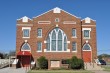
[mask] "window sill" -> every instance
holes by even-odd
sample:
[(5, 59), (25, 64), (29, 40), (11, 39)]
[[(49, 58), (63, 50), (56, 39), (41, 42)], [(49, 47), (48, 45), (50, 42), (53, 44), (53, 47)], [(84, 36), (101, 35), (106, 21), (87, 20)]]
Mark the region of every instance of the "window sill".
[(71, 51), (74, 52), (78, 52), (76, 51)]
[(44, 48), (44, 52), (57, 52), (55, 53), (60, 52), (70, 52), (70, 49), (67, 49), (67, 51), (48, 51), (45, 49)]
[(78, 38), (76, 37), (71, 37), (74, 38)]
[(83, 39), (90, 39), (92, 38), (88, 38), (84, 37)]
[(82, 50), (85, 51), (92, 51), (90, 50)]
[(39, 52), (43, 52), (41, 51), (36, 51)]
[(40, 37), (40, 36), (36, 38), (42, 38), (42, 36)]
[(24, 38), (31, 38), (29, 37), (21, 37)]

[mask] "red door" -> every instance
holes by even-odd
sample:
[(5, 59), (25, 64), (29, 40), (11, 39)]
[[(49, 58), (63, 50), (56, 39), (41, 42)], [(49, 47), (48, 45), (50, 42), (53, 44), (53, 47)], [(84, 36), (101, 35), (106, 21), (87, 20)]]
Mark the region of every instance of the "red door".
[(91, 51), (83, 51), (83, 58), (84, 62), (91, 62)]
[(30, 56), (22, 56), (22, 66), (25, 67), (29, 66), (30, 64)]

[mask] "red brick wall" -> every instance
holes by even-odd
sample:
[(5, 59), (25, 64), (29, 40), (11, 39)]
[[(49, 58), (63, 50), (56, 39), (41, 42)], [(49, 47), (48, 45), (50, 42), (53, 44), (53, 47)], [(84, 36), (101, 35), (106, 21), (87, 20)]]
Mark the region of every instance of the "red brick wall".
[[(48, 59), (62, 59), (71, 58), (73, 56), (77, 56), (78, 58), (82, 58), (82, 52), (81, 52), (83, 45), (84, 44), (86, 40), (82, 39), (83, 38), (82, 35), (82, 29), (83, 27), (86, 28), (92, 28), (91, 34), (91, 38), (92, 39), (88, 40), (92, 48), (92, 54), (93, 58), (97, 56), (96, 39), (96, 28), (95, 26), (81, 26), (85, 24), (83, 20), (82, 22), (79, 18), (74, 17), (76, 16), (71, 16), (71, 15), (66, 13), (63, 11), (60, 12), (62, 13), (53, 13), (53, 11), (51, 11), (41, 16), (34, 18), (28, 22), (22, 22), (22, 19), (17, 21), (17, 24), (25, 24), (21, 26), (19, 26), (17, 25), (16, 47), (16, 53), (18, 53), (20, 51), (21, 47), (25, 40), (27, 40), (31, 48), (31, 52), (33, 57), (35, 60), (41, 56), (45, 56)], [(70, 52), (58, 52), (60, 53), (54, 52), (55, 53), (51, 52), (44, 52), (44, 49), (46, 49), (46, 44), (44, 42), (46, 39), (50, 31), (56, 27), (57, 24), (58, 26), (58, 27), (64, 31), (67, 36), (69, 42), (70, 40), (70, 43), (68, 45), (68, 49), (70, 49)], [(29, 25), (27, 24), (31, 24), (34, 26), (30, 26), (31, 27), (30, 38), (27, 39), (23, 38), (22, 37), (22, 27), (26, 27), (25, 25)], [(42, 52), (37, 52), (37, 42), (40, 41), (42, 42)], [(77, 52), (72, 52), (72, 43), (74, 40), (77, 44)], [(37, 38), (37, 30), (38, 28), (42, 28), (42, 38)], [(72, 38), (72, 28), (76, 28), (77, 32), (77, 38)], [(51, 21), (51, 24), (38, 24), (38, 21)], [(63, 21), (74, 21), (77, 23), (75, 24), (63, 24)], [(55, 18), (59, 18), (60, 21), (59, 22), (55, 22)], [(90, 25), (95, 25), (95, 23), (93, 20)], [(26, 26), (28, 27), (30, 27), (28, 26)]]

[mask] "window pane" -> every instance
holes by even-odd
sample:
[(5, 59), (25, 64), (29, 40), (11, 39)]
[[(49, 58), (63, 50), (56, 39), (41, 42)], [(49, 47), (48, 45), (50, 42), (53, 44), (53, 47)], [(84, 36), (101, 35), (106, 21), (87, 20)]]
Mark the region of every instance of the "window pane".
[(42, 44), (43, 43), (39, 42), (37, 44), (37, 51), (41, 51)]
[(56, 41), (54, 40), (53, 39), (51, 44), (53, 45), (51, 47), (52, 51), (56, 51)]
[(76, 51), (76, 42), (73, 42), (72, 45), (72, 51)]
[(38, 28), (37, 33), (38, 37), (42, 37), (42, 29), (40, 28)]
[(75, 37), (76, 37), (76, 29), (72, 29), (72, 36)]
[(24, 44), (21, 49), (22, 50), (30, 50), (29, 44), (28, 43), (24, 43)]
[(52, 36), (52, 40), (56, 40), (56, 35), (55, 31), (53, 31)]
[(66, 35), (64, 38), (64, 51), (68, 50), (67, 49), (67, 44)]
[(90, 48), (89, 44), (85, 44), (83, 48), (83, 50), (90, 50)]
[(84, 30), (84, 37), (89, 37), (89, 30)]
[(46, 48), (47, 46), (47, 51), (51, 50), (50, 49), (50, 39), (48, 35), (47, 41)]
[(24, 29), (23, 32), (23, 37), (29, 37), (29, 29)]
[(58, 51), (62, 51), (62, 40), (58, 40)]
[(59, 31), (58, 36), (58, 40), (62, 40), (62, 35), (61, 31)]

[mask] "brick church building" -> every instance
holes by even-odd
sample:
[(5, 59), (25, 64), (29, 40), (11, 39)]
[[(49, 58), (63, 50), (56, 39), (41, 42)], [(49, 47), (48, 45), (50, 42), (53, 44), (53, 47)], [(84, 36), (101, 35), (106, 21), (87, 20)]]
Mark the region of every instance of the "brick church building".
[(96, 24), (95, 20), (90, 19), (92, 18), (87, 17), (84, 19), (82, 19), (64, 10), (57, 7), (55, 8), (50, 10), (46, 12), (31, 19), (25, 16), (20, 19), (17, 19), (17, 23), (16, 40), (16, 56), (19, 60), (21, 64), (22, 67), (28, 66), (32, 63), (30, 62), (36, 62), (37, 59), (41, 56), (45, 56), (48, 60), (48, 67), (50, 68), (57, 67), (61, 67), (62, 63), (61, 61), (65, 59), (69, 59), (73, 56), (78, 56), (76, 57), (81, 58), (85, 61), (83, 62), (93, 62), (94, 60), (97, 56), (96, 33)]

